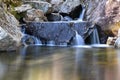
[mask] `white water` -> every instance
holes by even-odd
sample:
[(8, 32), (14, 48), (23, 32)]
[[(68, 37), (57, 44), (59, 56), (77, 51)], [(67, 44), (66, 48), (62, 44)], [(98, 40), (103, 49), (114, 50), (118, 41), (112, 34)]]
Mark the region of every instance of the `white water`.
[(41, 39), (40, 41), (38, 38), (37, 38), (33, 36), (34, 42), (35, 40), (35, 45), (42, 45)]
[(100, 41), (97, 29), (96, 27), (90, 36), (91, 40), (91, 44), (100, 44)]
[(55, 41), (52, 40), (47, 42), (47, 46), (55, 46)]
[(83, 6), (82, 8), (82, 12), (80, 14), (78, 21), (83, 21), (85, 12), (85, 8)]
[(77, 31), (74, 32), (76, 33), (75, 40), (75, 45), (84, 45), (84, 40), (81, 35), (79, 35)]
[(40, 41), (37, 37), (36, 39), (36, 37), (25, 34), (24, 35), (24, 36), (22, 40), (22, 41), (25, 46), (31, 45), (35, 44), (33, 45), (42, 45), (41, 39)]
[(63, 42), (65, 43), (60, 43), (60, 46), (67, 46), (67, 43)]

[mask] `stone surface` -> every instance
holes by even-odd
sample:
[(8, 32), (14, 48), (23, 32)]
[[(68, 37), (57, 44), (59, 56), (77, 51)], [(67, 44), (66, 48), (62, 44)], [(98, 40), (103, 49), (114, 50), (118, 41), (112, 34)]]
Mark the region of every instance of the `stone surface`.
[(52, 40), (56, 42), (57, 43), (64, 43), (64, 42), (68, 43), (72, 40), (75, 35), (75, 31), (77, 31), (79, 35), (80, 34), (84, 39), (93, 31), (93, 27), (94, 27), (92, 23), (91, 22), (87, 22), (71, 21), (59, 21), (57, 22), (31, 22), (27, 24), (27, 33), (32, 35), (40, 39), (47, 40)]
[(15, 7), (15, 11), (19, 12), (17, 13), (28, 11), (26, 10), (32, 9), (32, 6), (29, 4), (24, 4), (18, 7)]
[(16, 41), (13, 40), (10, 36), (6, 36), (6, 37), (0, 40), (0, 52), (3, 51), (15, 51), (17, 48)]
[(74, 9), (76, 9), (74, 8), (80, 5), (80, 0), (66, 0), (64, 3), (59, 6), (59, 12), (64, 13), (69, 13)]
[(108, 37), (106, 44), (110, 45), (114, 45), (117, 38), (118, 37)]
[(11, 51), (16, 50), (16, 42), (3, 30), (0, 26), (0, 52), (3, 51)]
[(64, 0), (51, 0), (50, 3), (54, 5), (58, 5), (64, 2)]
[(7, 34), (0, 26), (0, 40), (6, 37), (7, 35)]
[[(15, 17), (13, 15), (6, 11), (1, 7), (0, 8), (0, 25), (1, 29), (0, 32), (1, 30), (0, 35), (1, 39), (0, 40), (0, 51), (8, 51), (15, 50), (17, 44), (15, 44), (20, 42), (23, 35), (18, 27), (19, 23)], [(4, 36), (3, 34), (4, 32)]]
[(114, 44), (115, 47), (120, 48), (120, 29), (118, 29), (117, 39), (116, 40)]
[(58, 13), (53, 13), (45, 15), (47, 16), (48, 21), (61, 21), (63, 19), (62, 15), (61, 15)]
[(25, 21), (35, 21), (39, 22), (40, 20), (40, 22), (47, 21), (47, 19), (44, 15), (43, 11), (38, 9), (29, 9), (31, 10), (27, 10), (26, 17), (25, 16)]
[(52, 11), (52, 5), (50, 3), (43, 1), (26, 1), (24, 2), (30, 4), (34, 7), (33, 8), (42, 10), (45, 14), (47, 13), (51, 13)]
[(120, 15), (120, 0), (85, 0), (84, 3), (85, 5), (86, 3), (87, 8), (86, 15), (86, 19), (95, 23), (96, 23), (102, 27), (102, 29), (108, 29), (110, 25), (116, 23), (116, 22), (120, 22), (120, 17), (119, 19)]

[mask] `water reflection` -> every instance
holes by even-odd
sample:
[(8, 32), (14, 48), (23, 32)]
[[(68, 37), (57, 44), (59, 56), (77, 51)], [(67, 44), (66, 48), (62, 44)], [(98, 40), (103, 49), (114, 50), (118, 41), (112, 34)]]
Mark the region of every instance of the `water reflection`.
[(96, 48), (68, 47), (53, 47), (35, 46), (29, 46), (27, 47), (21, 47), (17, 52), (5, 53), (0, 53), (0, 80), (118, 80), (120, 79), (119, 74), (120, 76), (120, 50), (116, 50), (113, 48)]

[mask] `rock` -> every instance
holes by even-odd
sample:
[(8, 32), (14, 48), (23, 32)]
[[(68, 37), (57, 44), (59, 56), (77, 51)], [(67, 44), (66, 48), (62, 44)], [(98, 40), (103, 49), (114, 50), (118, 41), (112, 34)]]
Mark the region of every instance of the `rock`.
[(120, 22), (120, 17), (119, 19), (120, 13), (119, 15), (120, 11), (120, 0), (90, 0), (92, 1), (85, 0), (84, 3), (84, 5), (85, 3), (87, 7), (86, 16), (86, 20), (88, 20), (98, 24), (98, 25), (102, 27), (103, 31), (104, 29), (108, 29), (109, 28), (111, 24), (113, 24), (117, 22)]
[(118, 35), (116, 40), (114, 44), (114, 45), (116, 48), (120, 48), (120, 28), (118, 31)]
[(0, 40), (0, 52), (3, 51), (1, 52), (6, 51), (15, 51), (16, 50), (18, 46), (16, 45), (16, 41), (14, 41), (8, 34), (6, 37)]
[[(98, 32), (101, 34), (103, 32), (107, 32), (109, 29), (109, 32), (111, 32), (110, 34), (112, 34), (113, 31), (113, 33), (116, 37), (116, 32), (118, 31), (118, 27), (114, 32), (112, 29), (114, 27), (116, 26), (116, 23), (120, 22), (120, 17), (119, 19), (120, 13), (120, 0), (80, 0), (81, 2), (81, 3), (85, 4), (87, 9), (85, 15), (85, 20), (90, 21), (98, 25), (100, 26), (98, 27), (100, 27), (102, 31)], [(104, 36), (104, 35), (109, 36), (109, 34), (104, 34), (102, 35), (103, 37), (99, 38), (102, 40), (102, 38), (104, 38)], [(107, 37), (106, 40), (107, 42)], [(112, 26), (112, 28), (110, 27)], [(112, 30), (112, 32), (110, 31)]]
[(31, 10), (27, 10), (26, 17), (25, 16), (25, 21), (35, 21), (39, 22), (40, 20), (40, 22), (47, 21), (47, 19), (44, 15), (44, 14), (41, 10), (37, 9), (29, 9)]
[(118, 31), (120, 27), (120, 22), (116, 22), (116, 23), (110, 25), (110, 29), (112, 32), (114, 36), (118, 36)]
[(7, 35), (7, 34), (0, 26), (0, 40), (6, 37)]
[(26, 1), (24, 2), (30, 4), (34, 7), (33, 8), (42, 10), (45, 14), (48, 13), (52, 13), (52, 5), (50, 3), (42, 1)]
[(80, 0), (67, 0), (62, 4), (60, 5), (59, 12), (64, 13), (69, 13), (73, 10), (76, 9), (74, 8), (80, 5)]
[(77, 33), (79, 34), (85, 39), (87, 36), (88, 38), (89, 33), (90, 35), (93, 30), (93, 27), (91, 22), (87, 22), (71, 21), (60, 21), (56, 22), (31, 22), (26, 25), (28, 26), (26, 30), (27, 30), (27, 34), (30, 34), (42, 40), (42, 39), (44, 40), (48, 40), (46, 41), (52, 40), (59, 44), (60, 43), (70, 43), (70, 42), (73, 38), (75, 35), (75, 31), (79, 32)]
[(48, 21), (61, 21), (63, 19), (62, 15), (61, 15), (58, 13), (53, 13), (45, 15), (47, 16)]
[[(16, 48), (16, 45), (19, 44), (20, 44), (21, 39), (23, 35), (19, 28), (18, 27), (19, 23), (15, 17), (11, 14), (9, 12), (5, 11), (4, 10), (1, 6), (0, 9), (0, 26), (2, 29), (0, 30), (2, 31), (1, 34), (0, 46), (1, 44), (0, 49), (2, 50), (6, 50)], [(3, 32), (5, 34), (3, 37)]]
[(117, 38), (118, 37), (108, 37), (106, 44), (109, 45), (114, 45)]
[(63, 21), (72, 21), (72, 18), (68, 16), (64, 16), (66, 17), (63, 17)]
[(0, 52), (3, 51), (11, 51), (16, 50), (16, 44), (14, 43), (16, 43), (12, 38), (11, 39), (9, 35), (8, 37), (8, 35), (0, 26)]
[(24, 4), (18, 7), (15, 7), (15, 11), (19, 12), (17, 13), (28, 11), (26, 10), (32, 9), (32, 6), (29, 4)]
[(53, 5), (58, 5), (64, 2), (64, 0), (52, 0), (49, 2)]

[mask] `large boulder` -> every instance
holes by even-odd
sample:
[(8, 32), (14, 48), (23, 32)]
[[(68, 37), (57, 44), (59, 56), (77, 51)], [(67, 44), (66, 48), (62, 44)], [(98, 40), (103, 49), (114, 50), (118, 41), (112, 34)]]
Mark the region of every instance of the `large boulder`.
[(82, 3), (80, 3), (80, 0), (79, 0), (67, 0), (59, 6), (60, 8), (59, 7), (59, 12), (64, 13), (69, 13)]
[(43, 11), (39, 9), (29, 9), (31, 10), (27, 10), (26, 17), (25, 16), (25, 21), (35, 21), (40, 22), (47, 21), (47, 19), (44, 15)]
[(32, 6), (29, 4), (23, 4), (23, 5), (16, 7), (15, 6), (15, 11), (17, 11), (19, 13), (24, 12), (30, 9), (32, 9)]
[(16, 50), (16, 42), (3, 30), (0, 26), (0, 52), (3, 51), (11, 51)]
[(64, 2), (64, 0), (52, 0), (49, 2), (53, 5), (58, 5)]
[(81, 2), (81, 3), (85, 4), (87, 9), (85, 15), (85, 20), (90, 21), (98, 25), (99, 28), (101, 28), (101, 31), (99, 31), (100, 36), (101, 34), (100, 39), (102, 42), (102, 43), (106, 43), (107, 39), (107, 37), (112, 36), (112, 37), (117, 36), (116, 33), (118, 31), (119, 27), (116, 27), (116, 23), (119, 23), (120, 21), (120, 17), (119, 19), (120, 13), (120, 0), (83, 0), (85, 1), (81, 0), (80, 0)]
[(1, 47), (0, 45), (0, 50), (7, 50), (14, 47), (15, 48), (17, 44), (15, 43), (18, 43), (19, 44), (21, 40), (21, 39), (23, 36), (23, 35), (19, 28), (18, 27), (19, 23), (15, 17), (13, 15), (6, 11), (1, 7), (0, 8), (0, 28), (1, 26), (0, 31), (0, 36), (1, 40), (0, 38), (0, 43)]
[(120, 22), (120, 17), (119, 19), (120, 13), (119, 15), (120, 11), (120, 0), (85, 0), (84, 3), (84, 5), (85, 3), (87, 7), (86, 16), (86, 20), (92, 21), (92, 22), (96, 23), (102, 27), (102, 29), (108, 29), (111, 25), (112, 24), (117, 23), (115, 22)]
[(42, 40), (50, 41), (52, 40), (56, 42), (57, 44), (62, 43), (70, 43), (73, 38), (74, 38), (76, 34), (76, 30), (80, 36), (81, 35), (85, 40), (87, 36), (88, 37), (94, 29), (93, 27), (94, 27), (92, 23), (91, 22), (87, 22), (71, 21), (59, 21), (57, 22), (31, 22), (27, 24), (27, 28), (26, 31), (27, 29), (27, 34), (28, 34), (32, 35)]
[(40, 0), (39, 1), (35, 0), (36, 1), (25, 1), (25, 3), (27, 3), (33, 6), (33, 8), (42, 10), (45, 14), (48, 13), (52, 13), (52, 5), (49, 3), (44, 1), (40, 1)]

